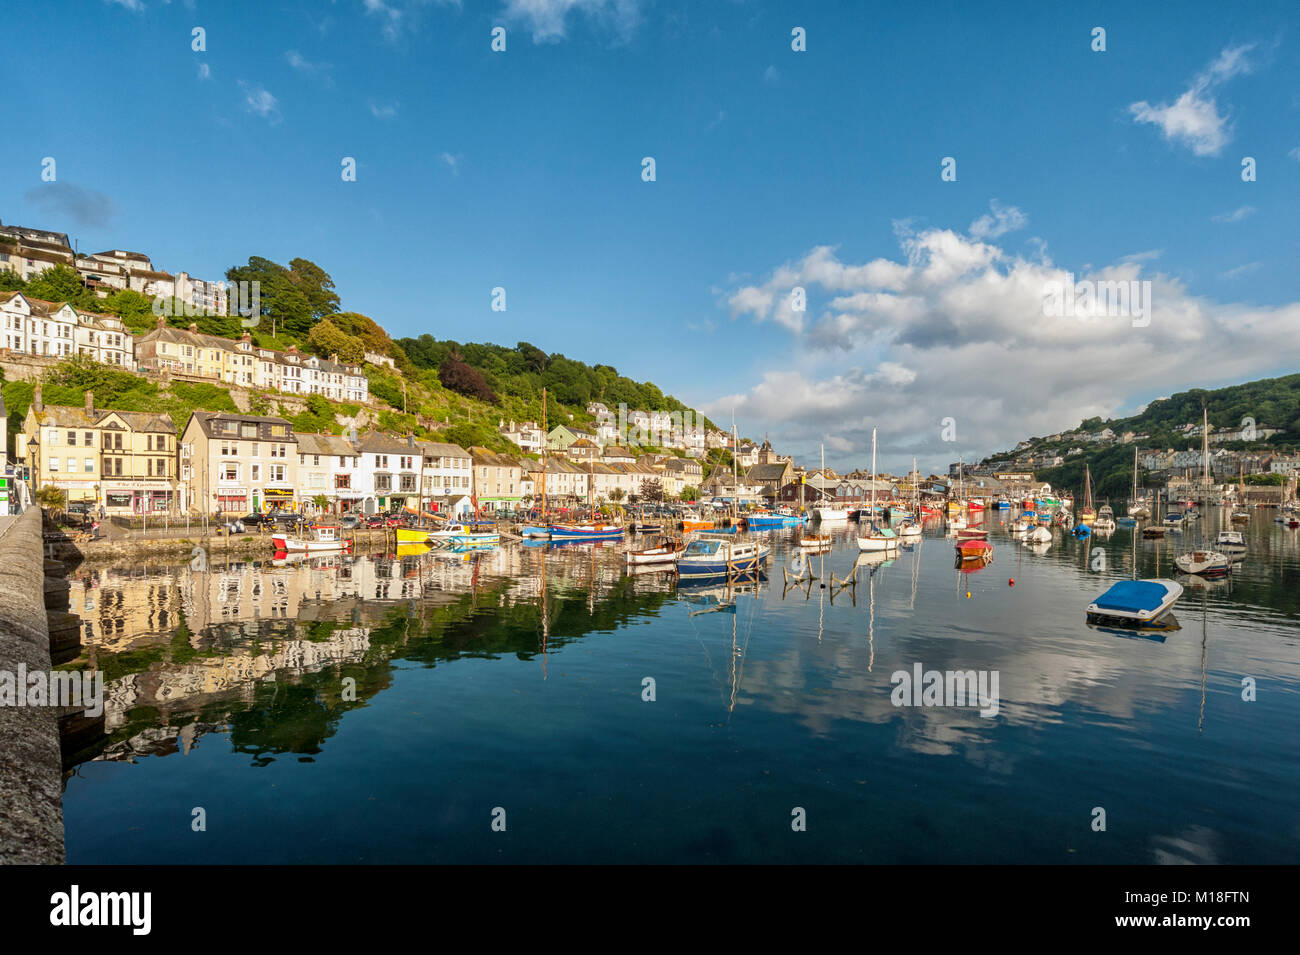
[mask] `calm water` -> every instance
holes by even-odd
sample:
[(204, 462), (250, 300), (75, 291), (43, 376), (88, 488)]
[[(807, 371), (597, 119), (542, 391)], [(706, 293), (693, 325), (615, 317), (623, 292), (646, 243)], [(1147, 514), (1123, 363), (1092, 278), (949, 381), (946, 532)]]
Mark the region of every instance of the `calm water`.
[[(1230, 582), (1188, 587), (1175, 612), (1181, 628), (1152, 638), (1106, 632), (1086, 626), (1083, 608), (1115, 579), (1173, 573), (1172, 558), (1201, 537), (1199, 525), (1161, 542), (1135, 541), (1129, 529), (1081, 543), (1061, 535), (1041, 554), (1013, 542), (993, 516), (994, 563), (970, 575), (955, 570), (953, 544), (936, 528), (890, 563), (858, 566), (856, 589), (819, 586), (853, 574), (858, 555), (852, 529), (812, 568), (821, 579), (809, 589), (782, 586), (790, 533), (777, 533), (768, 579), (735, 592), (678, 590), (669, 576), (625, 573), (618, 547), (508, 547), (482, 555), (326, 557), (279, 567), (268, 560), (192, 571), (186, 566), (82, 568), (73, 575), (73, 609), (91, 622), (86, 657), (108, 676), (107, 738), (76, 757), (63, 800), (70, 863), (645, 862), (798, 862), (1297, 863), (1300, 859), (1300, 538), (1260, 511), (1247, 530), (1250, 552)], [(970, 707), (894, 707), (890, 675), (919, 663), (927, 669), (998, 671), (1001, 710), (989, 720)], [(207, 832), (191, 831), (193, 808), (206, 810)], [(806, 810), (807, 831), (791, 831), (793, 807)], [(1092, 831), (1093, 807), (1105, 808), (1107, 832)], [(505, 809), (507, 832), (491, 831), (493, 808)], [(1257, 700), (1242, 701), (1242, 678), (1255, 679)], [(642, 678), (654, 678), (656, 701), (642, 701)], [(355, 702), (344, 697), (345, 678), (356, 680)]]

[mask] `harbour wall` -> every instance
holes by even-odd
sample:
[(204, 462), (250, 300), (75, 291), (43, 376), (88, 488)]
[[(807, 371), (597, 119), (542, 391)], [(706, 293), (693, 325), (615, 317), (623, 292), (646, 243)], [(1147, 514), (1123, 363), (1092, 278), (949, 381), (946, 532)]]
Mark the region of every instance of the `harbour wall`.
[[(65, 861), (59, 711), (56, 707), (0, 705), (0, 864), (57, 864)], [(67, 609), (68, 582), (57, 575), (58, 567), (47, 567), (42, 551), (42, 514), (39, 508), (31, 508), (18, 517), (0, 518), (0, 623), (0, 672), (17, 675), (21, 666), (28, 673), (48, 674), (51, 670), (49, 612), (61, 613)], [(55, 570), (56, 576), (46, 577), (46, 569)]]

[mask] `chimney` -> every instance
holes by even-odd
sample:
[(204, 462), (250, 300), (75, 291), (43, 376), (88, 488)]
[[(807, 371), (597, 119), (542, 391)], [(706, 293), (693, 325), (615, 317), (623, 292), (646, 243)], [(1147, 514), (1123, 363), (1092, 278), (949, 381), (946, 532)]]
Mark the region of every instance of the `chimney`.
[(37, 383), (34, 389), (33, 402), (32, 406), (38, 413), (44, 410), (42, 390), (41, 384)]
[(251, 343), (252, 339), (251, 332), (245, 331), (240, 339), (244, 342)]
[(190, 333), (194, 334), (198, 334), (198, 327), (196, 323), (191, 323), (189, 327)]
[(87, 391), (85, 395), (85, 411), (88, 416), (93, 416), (94, 412), (94, 400), (93, 391)]
[(329, 357), (330, 361), (335, 364), (338, 364), (338, 353), (332, 353)]
[(157, 329), (163, 329), (166, 325), (166, 319), (164, 315), (158, 315), (156, 321), (156, 325)]
[(408, 434), (408, 447), (412, 448), (416, 447), (415, 446), (414, 434)]

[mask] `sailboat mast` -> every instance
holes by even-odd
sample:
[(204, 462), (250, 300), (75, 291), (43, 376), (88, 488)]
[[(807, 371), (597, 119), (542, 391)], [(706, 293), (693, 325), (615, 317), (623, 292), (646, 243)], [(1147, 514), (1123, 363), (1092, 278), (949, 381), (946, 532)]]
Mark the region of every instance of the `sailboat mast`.
[(872, 447), (872, 473), (870, 497), (870, 520), (874, 525), (875, 517), (875, 494), (876, 472), (876, 428), (873, 426)]
[(738, 514), (738, 498), (739, 494), (738, 473), (738, 465), (736, 451), (738, 448), (738, 437), (733, 409), (733, 492), (732, 496), (733, 502), (733, 524)]
[(547, 389), (543, 388), (542, 422), (542, 436), (543, 440), (542, 451), (542, 483), (541, 488), (542, 510), (541, 522), (545, 526), (547, 518), (547, 507), (546, 484), (548, 462), (547, 461), (548, 436), (547, 427)]

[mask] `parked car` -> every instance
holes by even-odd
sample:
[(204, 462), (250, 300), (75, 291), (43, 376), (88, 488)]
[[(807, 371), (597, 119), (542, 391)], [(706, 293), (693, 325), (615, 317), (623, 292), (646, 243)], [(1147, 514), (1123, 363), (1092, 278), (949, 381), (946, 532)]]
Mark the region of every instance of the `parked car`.
[(260, 527), (272, 525), (274, 522), (270, 516), (259, 513), (251, 513), (237, 520), (241, 522), (247, 527)]
[(359, 526), (361, 522), (359, 517), (354, 514), (344, 514), (339, 521), (340, 527), (345, 530), (352, 530)]

